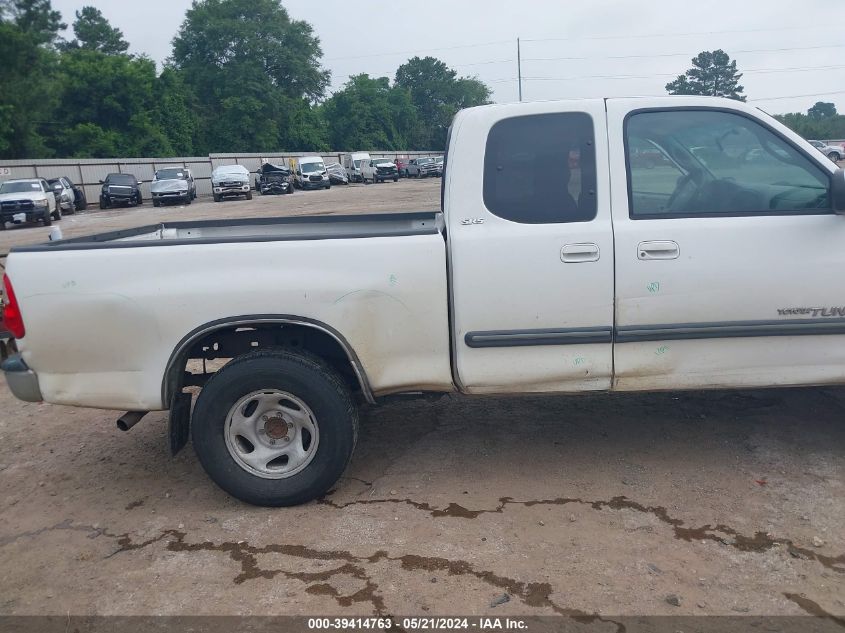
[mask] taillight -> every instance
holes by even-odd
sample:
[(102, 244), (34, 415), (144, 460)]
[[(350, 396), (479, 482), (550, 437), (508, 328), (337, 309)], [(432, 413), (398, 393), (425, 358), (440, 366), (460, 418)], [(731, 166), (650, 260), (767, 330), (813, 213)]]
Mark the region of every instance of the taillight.
[(4, 275), (3, 280), (5, 298), (5, 302), (3, 312), (3, 320), (10, 333), (17, 339), (22, 339), (25, 335), (25, 327), (18, 303), (11, 283), (7, 275)]

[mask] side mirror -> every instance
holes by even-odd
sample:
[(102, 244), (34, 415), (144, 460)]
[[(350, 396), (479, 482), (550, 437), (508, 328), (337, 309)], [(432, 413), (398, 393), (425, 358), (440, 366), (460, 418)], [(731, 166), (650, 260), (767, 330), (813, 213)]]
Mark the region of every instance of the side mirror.
[(845, 215), (845, 169), (839, 168), (833, 175), (831, 183), (831, 190), (830, 194), (831, 198), (832, 208), (835, 213)]
[(104, 179), (103, 181), (102, 179), (98, 181), (100, 184), (104, 184)]

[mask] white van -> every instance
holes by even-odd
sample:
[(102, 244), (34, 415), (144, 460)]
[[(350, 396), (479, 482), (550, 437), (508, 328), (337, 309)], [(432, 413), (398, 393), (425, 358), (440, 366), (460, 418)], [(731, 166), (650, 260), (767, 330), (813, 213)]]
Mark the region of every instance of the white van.
[(322, 157), (318, 156), (304, 156), (291, 161), (293, 168), (295, 186), (301, 189), (317, 189), (322, 188), (329, 189), (331, 185), (327, 171)]
[(362, 168), (362, 164), (365, 160), (370, 162), (371, 158), (368, 152), (355, 152), (350, 154), (346, 154), (342, 156), (342, 163), (347, 173), (350, 182), (363, 182)]

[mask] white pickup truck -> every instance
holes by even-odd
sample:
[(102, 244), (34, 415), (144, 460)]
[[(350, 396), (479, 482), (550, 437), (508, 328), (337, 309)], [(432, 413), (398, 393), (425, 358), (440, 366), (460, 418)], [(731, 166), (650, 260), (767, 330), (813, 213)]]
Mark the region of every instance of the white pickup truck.
[[(692, 97), (569, 101), (487, 106), (461, 111), (451, 126), (440, 213), (230, 220), (164, 224), (13, 249), (7, 262), (5, 323), (17, 339), (18, 352), (2, 364), (12, 391), (24, 400), (129, 411), (119, 422), (128, 429), (148, 410), (169, 410), (173, 451), (185, 444), (189, 427), (197, 455), (212, 479), (235, 497), (260, 505), (290, 505), (316, 498), (334, 485), (348, 463), (357, 437), (356, 403), (399, 393), (521, 394), (845, 384), (845, 175), (805, 141), (759, 110), (737, 101)], [(192, 411), (187, 387), (202, 387)], [(205, 361), (229, 360), (214, 373)]]

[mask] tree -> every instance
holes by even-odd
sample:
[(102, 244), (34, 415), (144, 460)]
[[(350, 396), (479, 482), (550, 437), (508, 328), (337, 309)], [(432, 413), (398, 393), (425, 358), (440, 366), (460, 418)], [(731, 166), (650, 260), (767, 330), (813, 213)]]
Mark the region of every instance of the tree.
[(320, 67), (321, 47), (309, 24), (291, 19), (279, 0), (195, 0), (173, 42), (172, 63), (196, 96), (201, 121), (199, 143), (201, 151), (278, 151), (288, 132), (286, 125), (292, 111), (300, 112), (303, 100), (313, 102), (323, 96), (330, 75)]
[(838, 139), (845, 138), (845, 116), (837, 114), (835, 106), (831, 103), (818, 102), (805, 113), (790, 113), (774, 116), (780, 121), (797, 133), (805, 138), (812, 139)]
[(59, 104), (53, 116), (58, 126), (52, 140), (56, 151), (63, 156), (88, 157), (143, 156), (167, 156), (173, 154), (173, 147), (159, 123), (159, 111), (155, 98), (157, 78), (155, 64), (149, 58), (124, 55), (110, 55), (94, 50), (79, 49), (63, 53), (59, 68)]
[(61, 21), (61, 13), (52, 8), (51, 0), (0, 0), (0, 18), (10, 21), (22, 32), (29, 36), (35, 45), (53, 45), (58, 39), (58, 33), (68, 26)]
[(81, 48), (81, 49), (97, 51), (107, 54), (122, 54), (128, 50), (129, 44), (124, 40), (122, 31), (116, 27), (112, 27), (108, 21), (97, 8), (90, 6), (84, 6), (81, 11), (75, 11), (76, 19), (73, 24), (73, 28), (76, 38), (62, 48), (68, 49)]
[(666, 90), (672, 95), (697, 95), (726, 97), (745, 102), (744, 87), (738, 84), (742, 74), (737, 71), (736, 61), (731, 59), (723, 50), (719, 49), (714, 51), (703, 51), (692, 59), (692, 67), (673, 81), (666, 85)]
[(820, 120), (837, 116), (837, 111), (834, 103), (826, 102), (816, 102), (808, 111), (808, 115), (811, 119)]
[(388, 77), (372, 78), (364, 73), (350, 78), (343, 88), (331, 96), (323, 106), (323, 114), (327, 123), (329, 142), (333, 150), (396, 150), (409, 148), (417, 129), (417, 115), (407, 90), (398, 86), (391, 86)]
[(440, 150), (445, 147), (446, 135), (451, 120), (459, 109), (483, 104), (488, 102), (490, 95), (490, 89), (476, 78), (458, 77), (456, 71), (447, 67), (445, 63), (433, 57), (414, 57), (397, 69), (395, 80), (396, 85), (407, 90), (416, 109), (421, 125), (413, 146), (433, 150)]
[(181, 156), (191, 156), (195, 153), (194, 138), (199, 124), (194, 110), (195, 104), (195, 99), (191, 91), (186, 85), (180, 72), (171, 67), (165, 67), (154, 85), (155, 121), (167, 138), (174, 152)]
[(58, 12), (53, 10), (49, 0), (0, 0), (0, 84), (3, 88), (0, 92), (0, 156), (7, 158), (41, 157), (50, 154), (44, 139), (43, 129), (49, 126), (56, 95), (55, 80), (56, 55), (53, 46), (58, 38), (58, 32), (65, 27)]

